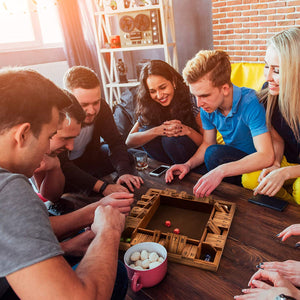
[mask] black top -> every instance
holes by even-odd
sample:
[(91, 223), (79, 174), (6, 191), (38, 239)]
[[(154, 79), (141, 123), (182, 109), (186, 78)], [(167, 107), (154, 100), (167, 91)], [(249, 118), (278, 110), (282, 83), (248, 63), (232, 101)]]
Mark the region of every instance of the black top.
[[(112, 112), (106, 101), (102, 99), (101, 101), (100, 110), (95, 120), (92, 138), (82, 156), (92, 157), (97, 155), (97, 150), (100, 149), (101, 142), (100, 141), (100, 137), (108, 144), (110, 152), (110, 159), (115, 169), (119, 176), (126, 174), (131, 174), (133, 170), (130, 163), (130, 159), (127, 150), (127, 148), (118, 130), (114, 120)], [(81, 169), (68, 159), (68, 153), (63, 153), (59, 156), (62, 169), (67, 181), (72, 182), (72, 184), (76, 184), (79, 189), (91, 192), (98, 178), (93, 176)]]
[(277, 103), (273, 113), (271, 123), (274, 128), (284, 141), (285, 146), (284, 151), (284, 155), (285, 155), (288, 162), (293, 163), (300, 163), (300, 145), (297, 141), (293, 132), (283, 117), (280, 111), (279, 110), (278, 103)]

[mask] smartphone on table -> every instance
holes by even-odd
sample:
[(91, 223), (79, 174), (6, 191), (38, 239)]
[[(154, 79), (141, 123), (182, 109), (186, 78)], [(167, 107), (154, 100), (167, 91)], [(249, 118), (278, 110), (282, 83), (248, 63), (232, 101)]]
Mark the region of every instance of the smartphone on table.
[(289, 203), (281, 199), (280, 198), (267, 196), (267, 195), (258, 194), (256, 195), (251, 197), (248, 201), (255, 204), (263, 206), (279, 211), (283, 211), (286, 207), (288, 204)]
[(149, 173), (150, 176), (153, 176), (158, 177), (165, 173), (170, 167), (166, 165), (161, 165)]

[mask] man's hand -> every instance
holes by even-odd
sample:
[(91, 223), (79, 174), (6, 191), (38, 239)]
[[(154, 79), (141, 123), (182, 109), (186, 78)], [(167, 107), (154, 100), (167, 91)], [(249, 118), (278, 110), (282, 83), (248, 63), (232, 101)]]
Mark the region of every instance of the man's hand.
[(103, 198), (99, 201), (100, 205), (105, 206), (109, 205), (116, 208), (122, 213), (128, 215), (131, 209), (131, 205), (134, 201), (133, 194), (131, 194), (124, 192), (119, 192), (117, 193), (113, 193)]
[(279, 262), (264, 262), (260, 267), (264, 270), (274, 272), (276, 272), (283, 277), (288, 280), (293, 284), (296, 286), (300, 286), (300, 263), (299, 261), (289, 260), (285, 260), (287, 261)]
[(124, 229), (125, 223), (125, 215), (121, 213), (120, 213), (118, 209), (109, 205), (105, 206), (100, 205), (96, 208), (94, 216), (94, 221), (91, 227), (91, 228), (95, 234), (100, 234), (105, 231), (109, 232), (111, 231), (116, 233), (120, 236)]
[(178, 164), (174, 165), (170, 168), (167, 171), (165, 177), (165, 181), (166, 183), (170, 183), (174, 178), (174, 175), (179, 175), (179, 177), (178, 177), (180, 180), (183, 179), (186, 174), (190, 171), (190, 167), (186, 163), (184, 164)]
[(120, 185), (125, 183), (131, 192), (134, 192), (134, 187), (139, 189), (144, 182), (142, 178), (138, 176), (136, 176), (129, 174), (125, 174), (121, 176), (120, 176), (117, 181), (116, 183)]
[(34, 173), (43, 172), (49, 171), (55, 169), (60, 168), (60, 162), (57, 156), (50, 156), (46, 154), (45, 154), (42, 161), (41, 161), (40, 165), (34, 172)]
[(296, 236), (300, 235), (300, 224), (294, 224), (288, 227), (278, 234), (278, 237), (281, 238), (282, 241), (284, 241), (288, 238), (292, 236)]
[(118, 192), (125, 192), (129, 193), (128, 189), (125, 187), (119, 184), (108, 184), (106, 188), (105, 189), (102, 194), (105, 196), (107, 196), (113, 193)]
[(259, 184), (254, 190), (254, 195), (258, 194), (262, 194), (270, 196), (275, 196), (276, 194), (280, 189), (288, 178), (286, 173), (286, 169), (284, 168), (277, 168), (272, 166), (271, 168), (265, 169), (261, 172), (263, 173), (259, 178), (260, 183)]
[(193, 189), (193, 193), (194, 193), (196, 197), (202, 197), (209, 196), (214, 189), (220, 184), (224, 177), (221, 167), (222, 166), (219, 166), (201, 177), (196, 184)]

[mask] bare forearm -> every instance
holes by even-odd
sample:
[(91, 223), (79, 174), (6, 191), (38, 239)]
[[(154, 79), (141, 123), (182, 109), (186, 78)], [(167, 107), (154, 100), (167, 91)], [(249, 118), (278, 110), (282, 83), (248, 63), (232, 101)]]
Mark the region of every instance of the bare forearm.
[(141, 132), (134, 132), (129, 134), (126, 140), (126, 145), (129, 147), (139, 147), (143, 145), (157, 137), (161, 135), (159, 132), (158, 127), (155, 127), (148, 130)]
[(90, 299), (110, 299), (113, 289), (116, 276), (118, 257), (118, 252), (120, 237), (120, 233), (114, 230), (109, 230), (111, 231), (102, 232), (102, 234), (97, 234), (92, 242), (80, 264), (76, 270), (77, 275), (82, 279), (86, 286), (88, 290), (92, 290), (92, 287), (102, 287), (97, 289), (97, 297)]
[(39, 190), (43, 197), (53, 202), (57, 202), (63, 193), (65, 182), (65, 178), (60, 167), (48, 171), (38, 172), (34, 174), (34, 177), (38, 186)]
[(82, 208), (70, 213), (63, 215), (50, 217), (51, 226), (57, 238), (61, 240), (67, 237), (71, 234), (79, 230), (88, 226), (92, 223), (95, 209), (96, 209), (96, 204), (91, 204)]
[(203, 140), (203, 138), (202, 134), (198, 132), (192, 128), (188, 128), (190, 129), (190, 134), (186, 135), (198, 146), (200, 146)]
[(255, 171), (268, 167), (273, 164), (273, 158), (272, 154), (271, 156), (266, 153), (255, 152), (255, 153), (248, 155), (241, 159), (237, 161), (226, 163), (218, 167), (222, 170), (224, 176), (222, 177), (228, 177), (232, 176), (241, 175), (245, 173), (249, 173)]
[(284, 152), (284, 144), (282, 143), (277, 142), (273, 141), (273, 145), (275, 157), (274, 164), (275, 165), (278, 167), (280, 167)]
[(286, 180), (300, 177), (300, 165), (295, 165), (297, 166), (290, 166), (279, 169), (283, 171), (281, 172), (284, 172), (284, 175), (283, 173), (285, 180)]
[(206, 143), (202, 143), (201, 145), (196, 152), (186, 163), (190, 168), (191, 169), (192, 169), (200, 165), (204, 162), (204, 156), (205, 152), (209, 145)]

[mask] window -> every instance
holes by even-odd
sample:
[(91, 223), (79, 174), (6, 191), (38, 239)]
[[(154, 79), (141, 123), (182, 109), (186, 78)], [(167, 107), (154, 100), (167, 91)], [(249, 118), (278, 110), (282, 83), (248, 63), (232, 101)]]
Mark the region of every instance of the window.
[(15, 50), (41, 48), (58, 47), (62, 47), (63, 39), (56, 5), (58, 0), (0, 0), (0, 50), (8, 51)]

